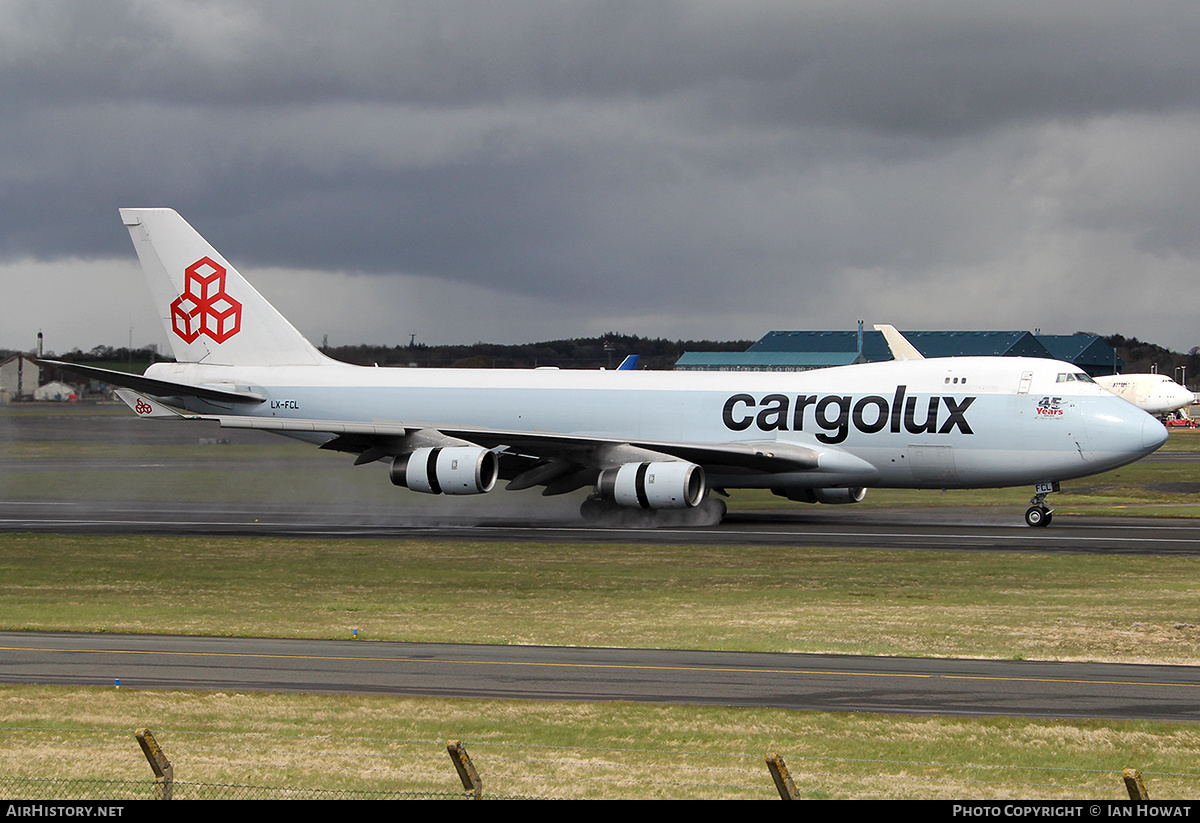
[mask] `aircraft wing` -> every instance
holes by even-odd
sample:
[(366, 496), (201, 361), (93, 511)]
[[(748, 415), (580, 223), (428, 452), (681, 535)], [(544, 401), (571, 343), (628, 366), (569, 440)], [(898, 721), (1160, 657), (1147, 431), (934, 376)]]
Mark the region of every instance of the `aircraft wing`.
[(409, 453), (416, 448), (432, 446), (475, 445), (497, 452), (511, 491), (543, 484), (549, 494), (570, 491), (593, 482), (596, 471), (629, 463), (676, 458), (712, 469), (745, 473), (816, 471), (823, 451), (799, 444), (776, 441), (722, 443), (698, 443), (629, 440), (538, 431), (505, 431), (479, 427), (459, 427), (417, 422), (321, 420), (230, 414), (201, 414), (180, 409), (163, 402), (160, 394), (150, 398), (135, 390), (121, 389), (116, 394), (141, 416), (150, 417), (217, 421), (223, 428), (260, 430), (289, 435), (329, 435), (320, 448), (358, 454), (356, 465)]
[(332, 436), (321, 448), (361, 454), (374, 453), (375, 459), (402, 454), (416, 445), (443, 445), (468, 443), (533, 458), (547, 457), (585, 461), (601, 467), (615, 466), (627, 461), (625, 452), (613, 453), (622, 447), (650, 452), (703, 464), (712, 464), (765, 471), (816, 469), (819, 453), (816, 449), (782, 442), (700, 444), (654, 441), (635, 441), (534, 431), (505, 431), (483, 428), (437, 426), (433, 424), (336, 421), (229, 415), (196, 415), (184, 413), (186, 417), (217, 420), (224, 428), (253, 429), (283, 433), (326, 433)]

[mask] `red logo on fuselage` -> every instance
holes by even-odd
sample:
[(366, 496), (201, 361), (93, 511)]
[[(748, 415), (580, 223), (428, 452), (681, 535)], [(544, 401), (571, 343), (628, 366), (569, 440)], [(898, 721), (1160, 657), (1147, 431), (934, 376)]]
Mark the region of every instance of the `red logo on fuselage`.
[(175, 333), (188, 343), (194, 343), (202, 333), (218, 343), (224, 342), (239, 331), (243, 305), (225, 292), (226, 269), (207, 257), (203, 257), (185, 269), (185, 292), (171, 304), (172, 327)]

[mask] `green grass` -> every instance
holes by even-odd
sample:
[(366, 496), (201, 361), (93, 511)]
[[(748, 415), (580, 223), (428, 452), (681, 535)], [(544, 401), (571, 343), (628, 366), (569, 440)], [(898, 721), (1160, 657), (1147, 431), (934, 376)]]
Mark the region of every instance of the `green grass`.
[[(243, 787), (266, 786), (334, 790), (426, 792), (445, 796), (462, 790), (445, 748), (447, 739), (462, 740), (483, 781), (485, 797), (773, 799), (777, 796), (763, 760), (768, 752), (782, 755), (802, 796), (811, 799), (871, 798), (1125, 800), (1121, 770), (1139, 767), (1153, 799), (1194, 798), (1200, 789), (1200, 730), (1194, 724), (924, 717), (611, 703), (568, 703), (387, 697), (168, 692), (42, 687), (0, 687), (0, 797), (13, 777), (150, 780), (150, 772), (132, 732), (148, 725), (174, 766), (179, 797), (269, 797), (278, 795)], [(37, 795), (16, 783), (11, 796), (27, 798)], [(69, 795), (60, 787), (42, 795), (59, 799)]]
[(367, 639), (523, 644), (624, 646), (898, 655), (1165, 662), (1194, 665), (1200, 661), (1200, 605), (1194, 597), (1200, 572), (1193, 558), (1088, 555), (850, 550), (791, 547), (597, 545), (365, 540), (0, 535), (0, 628), (339, 638), (357, 633)]
[(281, 440), (277, 443), (268, 441), (256, 444), (224, 444), (173, 446), (161, 446), (138, 444), (117, 444), (93, 441), (53, 441), (0, 443), (0, 459), (39, 460), (115, 459), (120, 460), (182, 460), (219, 463), (231, 460), (305, 460), (320, 459), (337, 460), (338, 455), (321, 451), (313, 447)]
[(29, 402), (0, 404), (0, 416), (29, 417), (58, 416), (68, 415), (76, 417), (109, 416), (127, 416), (132, 413), (124, 403), (116, 402), (89, 403)]
[(1171, 429), (1167, 443), (1161, 448), (1161, 452), (1195, 452), (1200, 451), (1200, 429)]

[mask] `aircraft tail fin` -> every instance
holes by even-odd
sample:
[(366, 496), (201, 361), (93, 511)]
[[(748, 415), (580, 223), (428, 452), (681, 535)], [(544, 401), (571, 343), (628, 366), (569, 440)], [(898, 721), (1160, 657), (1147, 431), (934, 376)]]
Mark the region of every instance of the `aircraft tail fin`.
[(926, 358), (893, 326), (885, 324), (875, 324), (874, 329), (881, 332), (889, 346), (894, 359), (899, 361), (906, 360), (921, 360)]
[(122, 221), (129, 231), (177, 361), (233, 365), (316, 365), (329, 362), (191, 226), (172, 209), (121, 209)]

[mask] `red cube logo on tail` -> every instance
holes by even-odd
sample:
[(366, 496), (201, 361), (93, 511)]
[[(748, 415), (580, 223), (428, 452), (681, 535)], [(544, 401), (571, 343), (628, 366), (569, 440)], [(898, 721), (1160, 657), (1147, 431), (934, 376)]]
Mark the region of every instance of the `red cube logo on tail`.
[(172, 327), (175, 333), (189, 344), (194, 342), (202, 334), (220, 344), (240, 331), (242, 304), (228, 295), (225, 290), (226, 269), (208, 257), (203, 257), (185, 269), (185, 292), (171, 304)]

